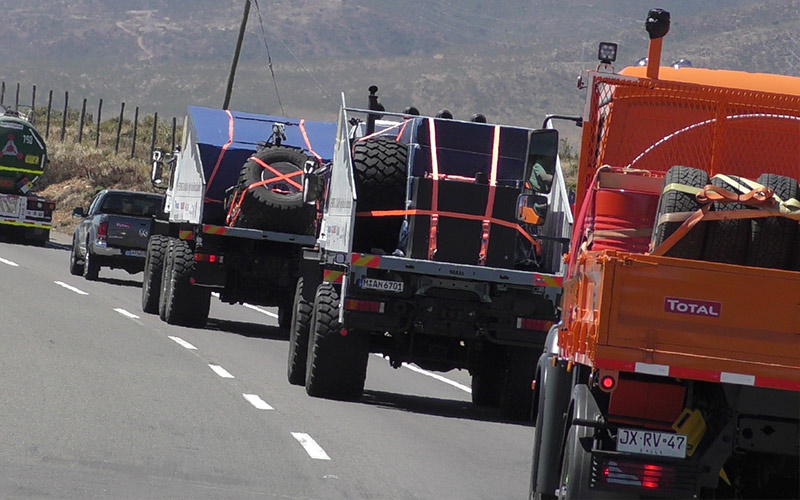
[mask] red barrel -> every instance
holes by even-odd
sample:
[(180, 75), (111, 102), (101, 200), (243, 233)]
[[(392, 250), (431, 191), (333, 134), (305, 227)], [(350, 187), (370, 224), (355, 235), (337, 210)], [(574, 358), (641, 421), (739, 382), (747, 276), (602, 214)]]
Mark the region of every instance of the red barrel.
[(635, 253), (647, 253), (650, 242), (659, 199), (658, 194), (638, 192), (626, 190), (600, 190), (595, 193), (595, 212), (591, 250), (602, 250), (609, 249), (625, 251)]

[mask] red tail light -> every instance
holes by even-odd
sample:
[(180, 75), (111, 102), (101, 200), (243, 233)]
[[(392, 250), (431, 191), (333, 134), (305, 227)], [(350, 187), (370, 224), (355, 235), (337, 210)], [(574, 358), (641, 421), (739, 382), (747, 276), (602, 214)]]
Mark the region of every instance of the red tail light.
[(383, 302), (360, 300), (350, 299), (345, 300), (345, 309), (347, 310), (367, 312), (380, 313), (384, 312), (385, 305)]
[(675, 488), (676, 472), (674, 468), (662, 465), (632, 462), (609, 460), (603, 466), (601, 470), (603, 471), (602, 481), (607, 484), (611, 485), (639, 487), (647, 489), (671, 489)]
[(547, 332), (551, 328), (554, 323), (551, 321), (519, 317), (521, 318), (517, 318), (517, 328), (525, 330), (531, 330)]
[(200, 253), (195, 253), (193, 258), (195, 262), (217, 263), (222, 264), (223, 260), (223, 255), (208, 254)]
[(108, 222), (106, 221), (101, 221), (98, 226), (97, 235), (97, 239), (100, 240), (105, 240), (107, 236), (108, 232)]

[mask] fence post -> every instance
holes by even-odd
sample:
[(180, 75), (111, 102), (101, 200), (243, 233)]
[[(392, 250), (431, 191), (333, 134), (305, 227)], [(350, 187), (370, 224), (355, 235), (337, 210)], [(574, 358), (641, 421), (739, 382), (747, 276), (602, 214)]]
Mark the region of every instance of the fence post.
[(32, 85), (32, 90), (31, 111), (32, 109), (31, 118), (31, 122), (35, 124), (36, 115), (35, 113), (36, 91), (36, 85)]
[(80, 119), (79, 122), (78, 143), (82, 145), (82, 139), (85, 120), (86, 108), (87, 100), (85, 97), (83, 100)]
[(65, 95), (64, 110), (62, 117), (62, 123), (60, 141), (63, 143), (65, 139), (65, 131), (67, 119), (68, 109), (69, 95), (67, 91), (65, 91)]
[(97, 114), (96, 131), (95, 148), (99, 147), (100, 133), (100, 129), (101, 117), (103, 100), (102, 97), (99, 101)]
[(135, 109), (135, 114), (133, 128), (133, 133), (131, 150), (130, 157), (131, 159), (134, 158), (135, 152), (137, 135), (138, 127), (138, 121), (139, 109), (138, 105)]
[(16, 85), (15, 104), (15, 110), (18, 111), (19, 107), (20, 88), (20, 84), (19, 81)]
[(115, 146), (115, 154), (118, 154), (120, 138), (122, 123), (125, 105), (122, 101), (121, 107), (116, 135)]
[(171, 142), (171, 147), (170, 151), (171, 153), (175, 151), (176, 129), (176, 117), (172, 117), (172, 121)]
[(0, 105), (4, 105), (4, 101), (6, 90), (6, 85), (4, 81), (3, 81), (1, 86), (0, 87)]
[(49, 138), (50, 123), (51, 119), (51, 113), (53, 96), (53, 92), (51, 89), (49, 92), (46, 119), (46, 126), (45, 139)]
[(152, 134), (151, 138), (150, 151), (150, 157), (152, 157), (152, 154), (155, 148), (156, 137), (157, 131), (158, 113), (156, 111), (154, 114)]

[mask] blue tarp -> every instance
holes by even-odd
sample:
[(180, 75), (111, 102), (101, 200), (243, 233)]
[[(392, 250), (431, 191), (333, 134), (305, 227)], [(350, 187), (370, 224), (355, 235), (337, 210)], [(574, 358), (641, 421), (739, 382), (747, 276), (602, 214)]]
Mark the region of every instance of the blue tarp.
[[(286, 139), (282, 145), (301, 148), (309, 152), (299, 126), (300, 119), (232, 111), (228, 114), (225, 110), (191, 106), (188, 109), (189, 123), (198, 147), (207, 188), (206, 199), (222, 201), (226, 189), (237, 183), (241, 167), (258, 147), (258, 142), (266, 142), (272, 134), (273, 124), (280, 123), (285, 125)], [(304, 127), (313, 150), (327, 162), (332, 160), (336, 133), (336, 123), (305, 120)], [(209, 186), (209, 181), (218, 162), (219, 166)], [(223, 154), (224, 147), (230, 142)]]

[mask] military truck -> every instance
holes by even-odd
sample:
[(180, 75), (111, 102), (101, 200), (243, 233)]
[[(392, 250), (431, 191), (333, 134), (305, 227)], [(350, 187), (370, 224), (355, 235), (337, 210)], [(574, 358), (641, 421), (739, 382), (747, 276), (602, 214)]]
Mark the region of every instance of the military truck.
[(365, 384), (367, 360), (370, 353), (383, 354), (396, 369), (408, 362), (433, 371), (468, 369), (472, 376), (472, 400), (476, 405), (500, 407), (507, 417), (527, 419), (531, 413), (533, 368), (550, 326), (558, 320), (563, 262), (571, 221), (564, 180), (557, 157), (558, 133), (551, 129), (534, 129), (382, 111), (373, 86), (369, 110), (348, 107), (342, 99), (333, 165), (321, 172), (307, 172), (308, 197), (318, 200), (322, 216), (317, 249), (305, 249), (302, 274), (297, 286), (290, 335), (287, 379), (317, 397), (351, 400), (360, 398)]
[(564, 286), (562, 322), (551, 330), (537, 368), (538, 402), (529, 497), (533, 499), (650, 498), (800, 498), (800, 343), (798, 315), (800, 300), (800, 249), (798, 187), (800, 147), (800, 81), (798, 77), (660, 65), (662, 41), (670, 26), (669, 12), (653, 8), (645, 21), (650, 43), (647, 65), (613, 71), (616, 44), (600, 44), (600, 65), (583, 79), (587, 93), (583, 122), (575, 223)]
[(44, 140), (30, 121), (33, 112), (26, 114), (0, 106), (0, 233), (14, 240), (19, 240), (42, 246), (49, 240), (49, 233), (52, 226), (52, 215), (56, 204), (32, 193), (33, 185), (46, 169), (48, 163), (47, 150)]

